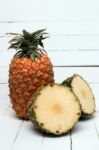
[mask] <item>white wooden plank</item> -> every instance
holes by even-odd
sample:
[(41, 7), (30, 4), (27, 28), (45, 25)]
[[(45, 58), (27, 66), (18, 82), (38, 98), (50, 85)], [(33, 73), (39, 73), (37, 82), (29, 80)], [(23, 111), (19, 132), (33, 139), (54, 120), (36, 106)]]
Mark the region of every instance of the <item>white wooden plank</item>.
[(78, 35), (74, 35), (70, 34), (72, 35), (59, 36), (55, 35), (57, 36), (52, 36), (48, 39), (45, 42), (45, 49), (52, 50), (69, 50), (67, 51), (72, 50), (78, 51), (79, 50), (85, 50), (83, 49), (88, 50), (99, 50), (99, 49), (98, 45), (99, 46), (98, 42), (99, 40), (99, 36), (95, 35), (96, 36), (92, 36), (88, 35), (90, 36)]
[(16, 20), (14, 21), (19, 20), (17, 21), (21, 20), (20, 21), (24, 20), (22, 21), (27, 20), (35, 20), (39, 19), (41, 10), (40, 7), (41, 9), (41, 4), (40, 0), (35, 0), (37, 1), (32, 0), (28, 1), (29, 0), (13, 0), (15, 1), (11, 0), (0, 0), (0, 20), (3, 21), (12, 21)]
[(78, 36), (76, 35), (81, 36), (81, 35), (84, 36), (96, 36), (94, 35), (98, 36), (99, 34), (99, 21), (98, 19), (96, 20), (84, 20), (86, 21), (78, 20), (79, 21), (75, 20), (70, 20), (56, 21), (52, 20), (54, 21), (34, 21), (18, 22), (14, 22), (10, 23), (6, 22), (0, 22), (0, 36), (4, 36), (7, 32), (8, 33), (12, 32), (21, 33), (22, 30), (25, 29), (30, 32), (32, 32), (39, 29), (44, 28), (46, 28), (48, 33), (52, 36), (55, 35), (59, 35), (74, 36)]
[(0, 84), (0, 100), (3, 101), (5, 100), (10, 101), (9, 96), (8, 97), (9, 93), (8, 84)]
[(85, 149), (88, 150), (94, 150), (92, 149), (98, 150), (99, 148), (99, 141), (95, 128), (94, 123), (92, 118), (88, 120), (83, 120), (78, 123), (76, 127), (76, 129), (75, 127), (72, 131), (72, 149), (75, 150)]
[(49, 55), (51, 59), (53, 64), (56, 66), (61, 65), (59, 66), (64, 65), (64, 66), (69, 65), (74, 65), (72, 66), (79, 65), (98, 65), (98, 57), (99, 53), (98, 51), (94, 52), (95, 51), (90, 52), (86, 51), (87, 52), (80, 51), (82, 52), (72, 52), (74, 51), (70, 52), (65, 52), (67, 51), (63, 52), (55, 52), (51, 51), (53, 52), (49, 52)]
[(95, 117), (93, 118), (94, 124), (96, 131), (98, 139), (99, 137), (99, 111), (95, 113)]
[(70, 140), (70, 134), (68, 133), (67, 135), (60, 137), (51, 137), (45, 136), (43, 140), (43, 142), (41, 150), (53, 150), (57, 149), (58, 150), (62, 150), (60, 149), (64, 150), (67, 149), (65, 150), (70, 150), (71, 148), (71, 140), (70, 142), (71, 138)]
[[(90, 65), (99, 65), (98, 57), (99, 55), (99, 51), (74, 51), (75, 52), (71, 51), (48, 51), (48, 54), (54, 66), (75, 66)], [(12, 49), (12, 51), (0, 53), (0, 67), (3, 67), (8, 66), (15, 52)]]
[(97, 73), (98, 69), (97, 67), (54, 67), (55, 77), (55, 81), (59, 83), (60, 83), (65, 79), (71, 76), (76, 73), (81, 75), (82, 76), (90, 83), (99, 83), (98, 72)]
[(8, 76), (9, 72), (8, 74), (9, 68), (7, 67), (0, 67), (0, 84), (3, 84), (8, 83)]
[(43, 135), (44, 134), (40, 133), (33, 128), (33, 124), (32, 123), (28, 121), (24, 121), (23, 125), (16, 140), (13, 144), (12, 146), (12, 150), (23, 150), (21, 149), (27, 150), (27, 149), (31, 150), (35, 149), (36, 150), (40, 150), (42, 145)]
[(20, 126), (20, 123), (23, 121), (19, 120), (13, 119), (9, 117), (9, 118), (5, 116), (1, 116), (0, 114), (0, 149), (3, 150), (10, 150), (10, 148), (17, 133)]
[(2, 107), (0, 108), (2, 108), (1, 111), (0, 116), (3, 117), (9, 118), (12, 119), (18, 119), (19, 121), (19, 118), (17, 118), (15, 113), (12, 108), (12, 106), (10, 100), (4, 99), (2, 99), (0, 103)]
[(97, 0), (96, 1), (92, 0), (91, 1), (87, 0), (86, 1), (84, 0), (83, 1), (79, 0), (66, 0), (68, 1), (64, 0), (57, 0), (59, 1), (55, 0), (51, 0), (48, 2), (45, 0), (43, 0), (42, 3), (44, 9), (42, 9), (41, 14), (41, 19), (44, 20), (60, 20), (58, 19), (62, 20), (63, 18), (63, 20), (67, 19), (69, 20), (74, 19), (72, 20), (81, 19), (87, 19), (98, 18), (99, 8), (98, 10), (99, 5), (99, 1)]
[[(8, 101), (2, 100), (0, 102), (0, 108), (1, 106), (0, 113), (0, 149), (5, 150), (10, 150), (11, 147), (13, 142), (14, 142), (14, 141), (16, 137), (22, 122), (21, 120), (17, 119), (16, 118), (16, 117), (13, 111), (12, 110), (11, 106), (8, 105)], [(1, 100), (1, 95), (0, 98)]]
[[(8, 51), (9, 44), (8, 41), (11, 40), (7, 37), (5, 37), (7, 38), (4, 37), (0, 38), (0, 43), (1, 47), (0, 52), (1, 53), (7, 51)], [(1, 55), (2, 54), (0, 54), (0, 55)]]
[(0, 97), (0, 109), (1, 107), (0, 111), (0, 115), (4, 115), (8, 110), (10, 106), (10, 101), (5, 100), (1, 100), (1, 95)]
[[(54, 70), (54, 74), (55, 78), (54, 76), (56, 82), (61, 83), (64, 79), (69, 77), (70, 76), (71, 76), (75, 73), (82, 75), (89, 83), (99, 83), (99, 76), (98, 78), (99, 71), (99, 67), (55, 67), (53, 68)], [(0, 83), (8, 83), (8, 73), (9, 67), (0, 67)]]
[(97, 0), (96, 1), (92, 0), (91, 1), (87, 0), (80, 1), (78, 0), (58, 0), (49, 0), (51, 1), (42, 0), (40, 3), (40, 0), (35, 0), (37, 1), (31, 0), (28, 3), (28, 0), (24, 0), (18, 1), (20, 0), (15, 1), (11, 0), (5, 1), (7, 0), (0, 0), (0, 14), (3, 14), (1, 15), (0, 16), (0, 20), (4, 21), (6, 20), (10, 21), (19, 20), (55, 20), (70, 19), (74, 20), (79, 19), (89, 19), (96, 18), (96, 20), (99, 16), (98, 15), (99, 11), (98, 6), (99, 8), (99, 1)]

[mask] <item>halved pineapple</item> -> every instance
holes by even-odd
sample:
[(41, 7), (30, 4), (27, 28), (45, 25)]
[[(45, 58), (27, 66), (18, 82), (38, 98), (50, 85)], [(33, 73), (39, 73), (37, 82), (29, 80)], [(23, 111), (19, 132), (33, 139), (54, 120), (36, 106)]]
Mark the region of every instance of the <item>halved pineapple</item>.
[(78, 99), (73, 93), (69, 87), (65, 87), (57, 84), (52, 84), (54, 85), (48, 85), (44, 87), (39, 91), (37, 92), (35, 97), (33, 97), (32, 104), (29, 111), (30, 118), (38, 128), (45, 132), (50, 133), (57, 135), (59, 135), (67, 132), (72, 128), (73, 128), (76, 123), (78, 120), (81, 114), (81, 110), (80, 105)]
[(62, 85), (69, 86), (78, 98), (80, 102), (82, 110), (82, 116), (87, 116), (92, 115), (95, 111), (95, 99), (91, 89), (87, 82), (79, 75), (78, 74), (74, 74), (73, 76), (67, 79), (62, 82)]

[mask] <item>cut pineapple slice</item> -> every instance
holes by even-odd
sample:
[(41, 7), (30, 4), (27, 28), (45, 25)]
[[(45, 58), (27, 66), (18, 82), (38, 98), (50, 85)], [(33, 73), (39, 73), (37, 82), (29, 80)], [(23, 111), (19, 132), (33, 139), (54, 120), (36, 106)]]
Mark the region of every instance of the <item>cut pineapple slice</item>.
[(91, 115), (95, 112), (95, 99), (91, 89), (87, 82), (79, 75), (75, 74), (70, 78), (69, 77), (66, 81), (65, 79), (62, 84), (67, 86), (67, 85), (72, 88), (72, 90), (78, 98), (80, 102), (82, 109), (82, 116), (86, 116)]
[(37, 93), (35, 97), (33, 97), (33, 101), (29, 111), (30, 116), (31, 120), (35, 123), (35, 125), (43, 131), (49, 133), (56, 134), (54, 135), (59, 135), (65, 133), (74, 127), (74, 126), (78, 120), (81, 114), (81, 110), (80, 105), (78, 99), (73, 93), (69, 87), (65, 87), (57, 84), (52, 84), (54, 85), (48, 85), (44, 87)]

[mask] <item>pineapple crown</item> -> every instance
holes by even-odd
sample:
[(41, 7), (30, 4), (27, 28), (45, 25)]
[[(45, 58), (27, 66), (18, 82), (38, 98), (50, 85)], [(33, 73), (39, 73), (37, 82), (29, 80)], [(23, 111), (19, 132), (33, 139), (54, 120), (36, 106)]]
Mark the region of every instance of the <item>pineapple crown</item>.
[(16, 36), (9, 41), (10, 45), (8, 49), (11, 49), (12, 48), (16, 50), (17, 51), (15, 55), (15, 56), (22, 57), (29, 57), (33, 60), (37, 59), (35, 58), (40, 58), (40, 57), (47, 52), (44, 50), (44, 46), (42, 40), (46, 39), (49, 36), (43, 36), (47, 34), (45, 31), (47, 29), (40, 29), (42, 30), (38, 30), (32, 33), (30, 33), (25, 30), (23, 30), (23, 34), (12, 33), (8, 33), (8, 34)]

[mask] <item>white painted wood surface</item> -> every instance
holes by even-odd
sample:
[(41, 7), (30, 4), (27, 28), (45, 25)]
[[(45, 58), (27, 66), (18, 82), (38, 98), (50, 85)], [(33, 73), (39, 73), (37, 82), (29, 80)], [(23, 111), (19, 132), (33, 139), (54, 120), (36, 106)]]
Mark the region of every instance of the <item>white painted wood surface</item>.
[[(99, 148), (99, 1), (97, 0), (49, 0), (51, 1), (43, 0), (6, 0), (0, 0), (0, 150), (25, 150), (29, 149), (30, 150), (34, 149), (37, 150), (55, 150), (53, 149), (62, 150), (84, 150), (98, 150)], [(22, 29), (26, 29), (32, 31), (41, 28), (47, 28), (47, 30), (50, 34), (50, 38), (45, 41), (45, 47), (52, 61), (54, 66), (55, 78), (56, 82), (61, 83), (64, 79), (73, 74), (77, 73), (83, 76), (87, 80), (91, 87), (94, 93), (96, 100), (96, 112), (93, 118), (86, 120), (80, 121), (77, 125), (71, 132), (66, 135), (62, 137), (49, 137), (35, 130), (31, 122), (27, 121), (23, 121), (17, 118), (14, 112), (11, 107), (9, 96), (8, 81), (8, 67), (12, 57), (15, 52), (13, 50), (8, 52), (8, 42), (11, 38), (5, 33), (14, 32), (18, 32), (20, 33)]]

